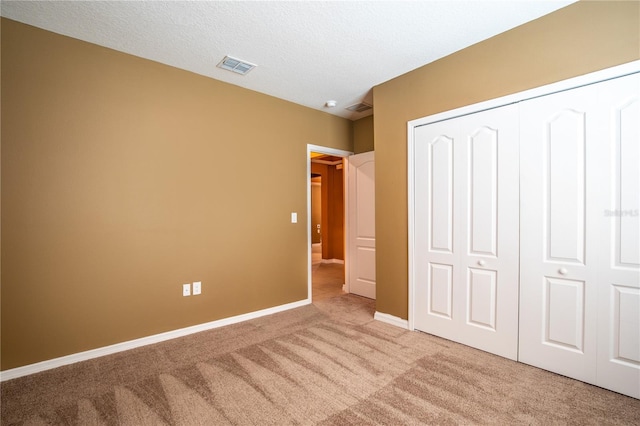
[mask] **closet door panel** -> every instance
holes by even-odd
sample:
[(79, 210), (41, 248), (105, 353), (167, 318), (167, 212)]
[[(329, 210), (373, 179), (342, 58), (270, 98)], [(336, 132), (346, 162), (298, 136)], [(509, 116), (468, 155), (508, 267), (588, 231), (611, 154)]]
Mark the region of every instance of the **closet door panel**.
[(597, 385), (640, 399), (640, 198), (640, 75), (636, 74), (598, 84), (598, 104), (606, 121), (599, 130), (598, 139), (603, 142), (598, 145), (601, 157), (603, 202), (599, 214), (601, 236), (601, 254), (599, 268), (599, 309)]
[(594, 129), (600, 125), (595, 117), (596, 107), (595, 88), (588, 86), (527, 101), (520, 103), (521, 167), (521, 247), (519, 360), (561, 374), (595, 384), (597, 304), (596, 269), (598, 244), (597, 233), (593, 232), (596, 218), (593, 213), (598, 204), (597, 193), (586, 189), (598, 184), (597, 170), (598, 164), (597, 152), (589, 150)]
[(463, 322), (461, 342), (477, 348), (513, 359), (517, 359), (518, 277), (519, 247), (518, 126), (518, 105), (511, 105), (466, 116), (456, 126), (462, 135), (461, 152), (459, 156), (460, 181), (464, 182), (457, 205), (461, 212), (461, 219), (459, 223), (462, 248), (459, 252), (462, 269), (459, 277), (461, 296), (464, 302), (458, 305)]

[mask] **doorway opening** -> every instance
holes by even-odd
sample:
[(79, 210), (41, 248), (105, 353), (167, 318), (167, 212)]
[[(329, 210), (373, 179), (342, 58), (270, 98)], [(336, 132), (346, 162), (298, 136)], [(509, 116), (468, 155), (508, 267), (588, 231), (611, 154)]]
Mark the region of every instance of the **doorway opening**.
[(307, 160), (307, 186), (308, 200), (307, 204), (308, 220), (308, 298), (313, 302), (345, 294), (347, 288), (345, 271), (348, 267), (346, 256), (346, 224), (345, 185), (346, 179), (344, 158), (351, 154), (350, 152), (312, 145), (308, 145)]

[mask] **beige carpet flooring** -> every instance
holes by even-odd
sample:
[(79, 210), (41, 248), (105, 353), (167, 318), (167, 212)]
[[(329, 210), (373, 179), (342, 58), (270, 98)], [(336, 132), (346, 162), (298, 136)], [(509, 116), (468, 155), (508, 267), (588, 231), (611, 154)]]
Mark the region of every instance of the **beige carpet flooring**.
[(389, 425), (448, 424), (479, 425), (640, 424), (640, 401), (551, 373), (422, 333), (408, 331), (373, 320), (374, 301), (350, 295), (322, 298), (312, 305), (265, 317), (1, 383), (1, 424), (4, 425)]

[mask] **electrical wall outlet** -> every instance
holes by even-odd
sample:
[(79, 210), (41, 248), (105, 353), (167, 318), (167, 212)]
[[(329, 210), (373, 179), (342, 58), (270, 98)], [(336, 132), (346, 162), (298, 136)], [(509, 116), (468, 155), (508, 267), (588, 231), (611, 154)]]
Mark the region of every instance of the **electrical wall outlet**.
[(186, 283), (188, 284), (183, 284), (183, 288), (182, 293), (183, 296), (190, 296), (191, 294), (191, 284)]
[(197, 282), (193, 282), (193, 295), (197, 295), (201, 294), (201, 282), (199, 281), (195, 281)]

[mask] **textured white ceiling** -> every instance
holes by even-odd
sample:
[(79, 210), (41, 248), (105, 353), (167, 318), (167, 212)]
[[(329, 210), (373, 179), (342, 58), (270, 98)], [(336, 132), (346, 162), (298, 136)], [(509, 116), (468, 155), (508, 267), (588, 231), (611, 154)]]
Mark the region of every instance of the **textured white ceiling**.
[[(347, 112), (346, 107), (363, 101), (372, 103), (372, 87), (468, 46), (566, 6), (576, 0), (546, 1), (535, 0), (493, 1), (271, 1), (264, 2), (242, 1), (3, 1), (0, 9), (2, 16), (48, 30), (183, 69), (350, 119), (356, 119), (371, 114)], [(259, 65), (244, 77), (215, 67), (226, 54)], [(324, 108), (325, 101), (337, 100), (336, 108)]]

